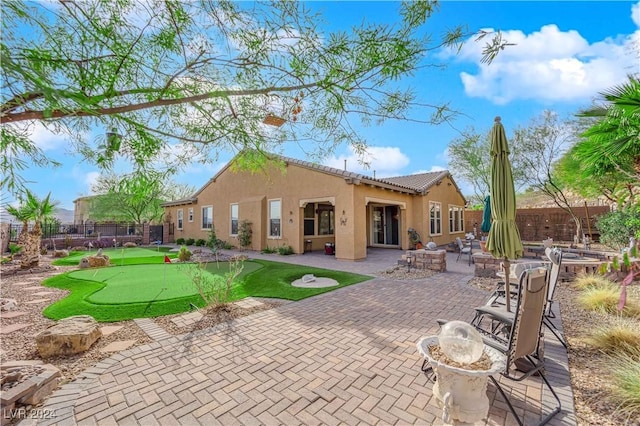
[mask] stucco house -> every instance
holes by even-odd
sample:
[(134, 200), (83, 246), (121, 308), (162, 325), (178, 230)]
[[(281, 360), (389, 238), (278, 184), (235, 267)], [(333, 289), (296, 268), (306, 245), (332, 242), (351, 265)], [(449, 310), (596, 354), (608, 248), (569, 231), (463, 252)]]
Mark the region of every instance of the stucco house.
[(447, 244), (464, 235), (464, 210), (466, 201), (449, 172), (443, 171), (388, 178), (376, 178), (300, 160), (274, 155), (275, 162), (259, 172), (237, 171), (232, 167), (235, 158), (221, 170), (190, 198), (164, 203), (165, 219), (173, 229), (172, 238), (206, 238), (213, 226), (217, 237), (238, 247), (238, 224), (245, 219), (252, 223), (252, 239), (250, 249), (259, 251), (267, 247), (291, 246), (296, 254), (310, 250), (324, 250), (327, 243), (334, 243), (336, 259), (357, 261), (366, 258), (367, 247), (382, 247), (406, 250), (413, 247), (408, 231), (411, 227), (420, 234), (423, 244), (432, 241), (439, 245)]

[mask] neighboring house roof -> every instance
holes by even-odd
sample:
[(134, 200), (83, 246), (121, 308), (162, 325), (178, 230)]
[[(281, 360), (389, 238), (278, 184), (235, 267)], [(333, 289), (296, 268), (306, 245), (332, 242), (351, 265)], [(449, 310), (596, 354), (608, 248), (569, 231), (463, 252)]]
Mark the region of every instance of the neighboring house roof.
[[(270, 154), (274, 159), (285, 162), (285, 164), (292, 164), (319, 172), (328, 174), (344, 178), (348, 183), (369, 185), (386, 189), (394, 190), (411, 194), (417, 194), (422, 195), (426, 194), (431, 187), (435, 185), (439, 185), (443, 178), (449, 177), (453, 183), (456, 189), (460, 192), (459, 188), (447, 170), (395, 177), (375, 178), (361, 174), (318, 164), (302, 160), (296, 159), (274, 154)], [(210, 184), (216, 181), (216, 179), (230, 167), (234, 160), (234, 158), (204, 185), (191, 197), (164, 203), (160, 205), (166, 207), (196, 203), (198, 195)]]

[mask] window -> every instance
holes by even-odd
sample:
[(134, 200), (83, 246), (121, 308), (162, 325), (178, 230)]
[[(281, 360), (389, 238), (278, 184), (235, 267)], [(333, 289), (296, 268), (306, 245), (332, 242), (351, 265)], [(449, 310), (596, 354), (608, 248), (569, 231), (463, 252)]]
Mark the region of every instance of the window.
[(334, 208), (331, 204), (313, 203), (308, 203), (304, 210), (304, 236), (325, 235), (333, 235), (334, 231), (335, 215)]
[(183, 211), (182, 209), (178, 209), (177, 212), (177, 228), (178, 230), (182, 230), (183, 228)]
[(429, 202), (430, 220), (430, 235), (442, 235), (441, 220), (442, 222), (441, 213), (441, 203), (437, 202)]
[(204, 206), (206, 207), (202, 207), (202, 229), (212, 229), (213, 225), (213, 207), (211, 206)]
[(451, 233), (464, 232), (464, 208), (460, 206), (453, 206), (449, 205), (449, 232)]
[(329, 204), (318, 204), (318, 235), (334, 235), (334, 208)]
[(269, 237), (276, 238), (281, 237), (281, 200), (269, 200)]
[(194, 212), (193, 208), (189, 208), (188, 211), (188, 220), (189, 222), (193, 222), (194, 218)]
[(231, 204), (230, 209), (231, 226), (230, 235), (237, 235), (238, 233), (238, 204)]
[(315, 203), (308, 203), (304, 210), (304, 236), (311, 236), (315, 235)]

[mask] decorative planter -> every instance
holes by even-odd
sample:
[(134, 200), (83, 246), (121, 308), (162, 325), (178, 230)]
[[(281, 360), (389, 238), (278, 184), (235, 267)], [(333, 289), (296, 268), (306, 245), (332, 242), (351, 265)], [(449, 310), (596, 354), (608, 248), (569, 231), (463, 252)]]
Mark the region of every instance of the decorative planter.
[(479, 240), (480, 247), (483, 253), (486, 253), (487, 251), (486, 245), (486, 241), (482, 240), (480, 242)]
[(498, 351), (485, 345), (483, 350), (491, 360), (491, 368), (487, 370), (469, 370), (452, 366), (438, 361), (431, 357), (429, 346), (438, 345), (438, 336), (428, 336), (422, 338), (417, 344), (418, 351), (430, 364), (436, 376), (436, 380), (432, 390), (438, 407), (443, 409), (442, 420), (446, 423), (452, 423), (456, 421), (472, 423), (485, 419), (489, 410), (489, 400), (487, 396), (487, 386), (488, 376), (496, 374), (504, 370), (506, 363), (505, 357)]

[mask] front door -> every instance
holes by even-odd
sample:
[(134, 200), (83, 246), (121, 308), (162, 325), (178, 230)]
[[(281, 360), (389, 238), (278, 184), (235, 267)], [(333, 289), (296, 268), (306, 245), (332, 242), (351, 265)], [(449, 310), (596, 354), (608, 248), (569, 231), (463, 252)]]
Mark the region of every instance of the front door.
[(372, 244), (376, 245), (399, 246), (399, 206), (372, 206)]

